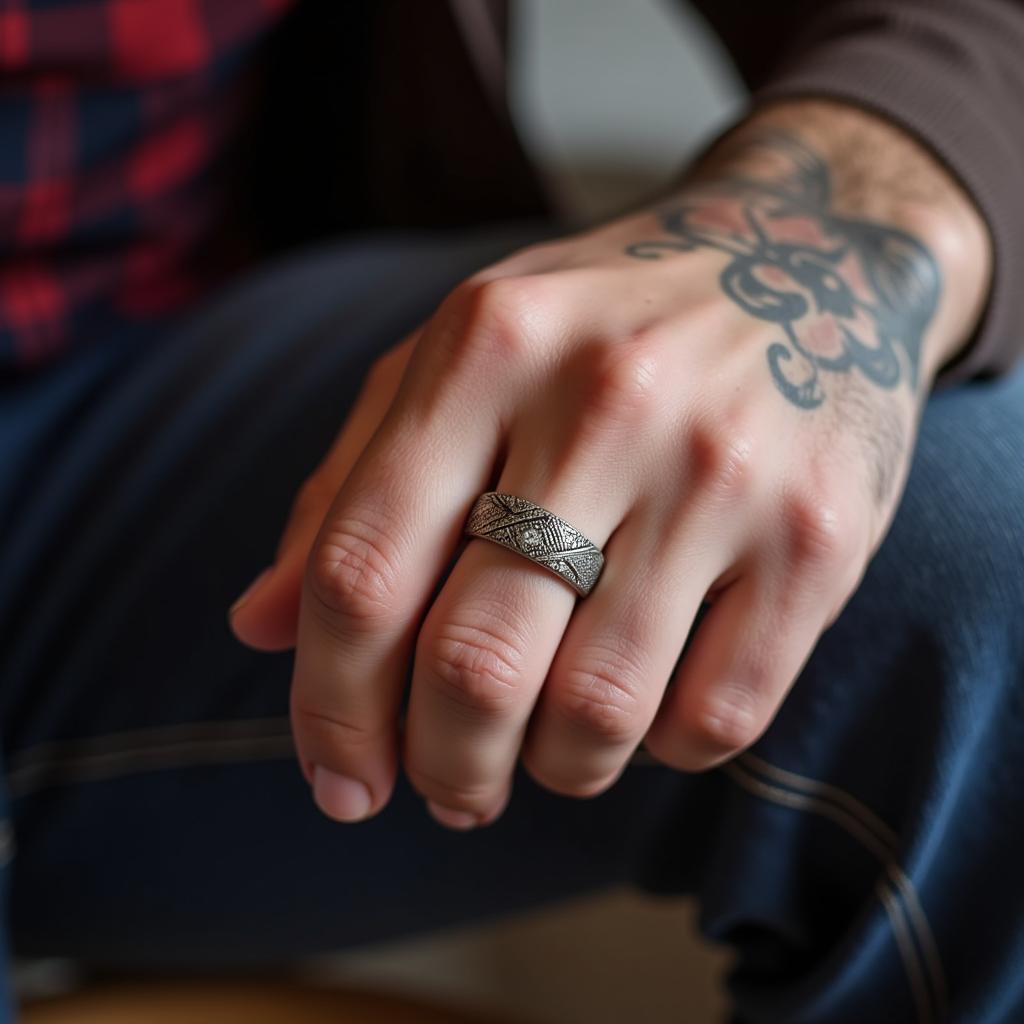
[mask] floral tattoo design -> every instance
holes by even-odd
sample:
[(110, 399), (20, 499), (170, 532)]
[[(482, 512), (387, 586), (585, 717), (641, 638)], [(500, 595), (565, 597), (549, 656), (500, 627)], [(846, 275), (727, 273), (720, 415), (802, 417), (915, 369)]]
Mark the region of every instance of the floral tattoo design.
[(941, 277), (935, 259), (921, 242), (900, 229), (831, 212), (832, 185), (827, 164), (793, 137), (772, 132), (749, 142), (783, 166), (780, 175), (764, 180), (734, 176), (704, 188), (682, 204), (665, 205), (658, 214), (669, 239), (634, 243), (625, 252), (638, 259), (661, 259), (665, 253), (715, 249), (730, 257), (719, 279), (724, 293), (744, 311), (779, 328), (780, 335), (766, 350), (768, 367), (781, 393), (796, 406), (811, 410), (826, 401), (829, 375), (857, 372), (877, 387), (893, 390), (905, 379), (916, 389), (922, 339), (937, 307), (941, 291)]

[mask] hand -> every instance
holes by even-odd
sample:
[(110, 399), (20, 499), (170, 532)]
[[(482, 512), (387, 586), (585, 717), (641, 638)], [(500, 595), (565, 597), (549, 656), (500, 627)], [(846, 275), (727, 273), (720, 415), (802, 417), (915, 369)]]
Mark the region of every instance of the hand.
[[(232, 620), (239, 635), (273, 647), (291, 644), (292, 604), (302, 582), (291, 712), (301, 766), (324, 813), (350, 821), (378, 812), (389, 800), (399, 761), (438, 819), (457, 828), (494, 821), (508, 801), (516, 758), (538, 782), (560, 793), (589, 797), (609, 788), (641, 741), (657, 760), (686, 771), (711, 767), (750, 745), (767, 727), (821, 633), (843, 608), (892, 518), (909, 460), (920, 404), (938, 367), (967, 335), (983, 298), (985, 272), (944, 285), (945, 269), (970, 243), (984, 251), (984, 233), (950, 192), (950, 221), (963, 231), (914, 232), (919, 207), (901, 202), (886, 221), (837, 209), (830, 165), (795, 136), (753, 134), (661, 208), (521, 252), (473, 276), (450, 295), (420, 333), (381, 362), (327, 460), (302, 491), (272, 577)], [(490, 488), (525, 496), (562, 516), (604, 549), (607, 564), (595, 590), (583, 601), (559, 578), (501, 546), (461, 539), (462, 526), (475, 497)], [(414, 671), (404, 736), (396, 722), (410, 658)], [(712, 605), (672, 675), (701, 603)]]

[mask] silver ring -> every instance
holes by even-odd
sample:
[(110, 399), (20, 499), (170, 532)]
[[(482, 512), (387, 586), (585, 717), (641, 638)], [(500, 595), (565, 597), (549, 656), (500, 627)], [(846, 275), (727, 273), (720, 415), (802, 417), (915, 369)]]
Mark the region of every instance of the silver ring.
[(528, 558), (564, 579), (582, 596), (587, 596), (595, 585), (604, 565), (604, 556), (598, 547), (567, 522), (548, 510), (525, 498), (498, 492), (485, 492), (477, 498), (468, 516), (464, 530), (466, 534), (494, 542)]

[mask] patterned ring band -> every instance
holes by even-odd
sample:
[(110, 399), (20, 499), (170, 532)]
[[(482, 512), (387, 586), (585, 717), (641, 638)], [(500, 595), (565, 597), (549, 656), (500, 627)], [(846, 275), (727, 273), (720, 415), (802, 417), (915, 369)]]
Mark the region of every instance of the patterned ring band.
[(486, 491), (475, 502), (468, 516), (464, 530), (466, 534), (494, 542), (526, 557), (561, 577), (584, 598), (591, 592), (603, 568), (604, 556), (592, 542), (563, 519), (529, 500), (515, 495)]

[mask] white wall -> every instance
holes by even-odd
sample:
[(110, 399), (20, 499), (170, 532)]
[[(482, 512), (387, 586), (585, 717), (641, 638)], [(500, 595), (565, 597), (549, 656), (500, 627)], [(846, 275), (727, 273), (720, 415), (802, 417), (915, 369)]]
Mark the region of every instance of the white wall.
[(596, 216), (669, 180), (700, 142), (726, 123), (741, 101), (741, 86), (701, 21), (672, 0), (515, 0), (513, 34), (512, 104), (526, 144), (537, 160), (545, 167), (573, 208), (584, 217)]

